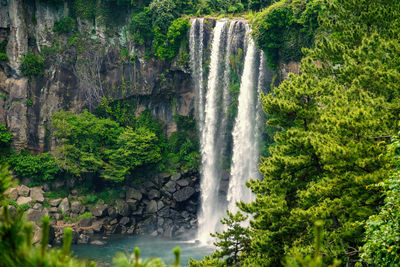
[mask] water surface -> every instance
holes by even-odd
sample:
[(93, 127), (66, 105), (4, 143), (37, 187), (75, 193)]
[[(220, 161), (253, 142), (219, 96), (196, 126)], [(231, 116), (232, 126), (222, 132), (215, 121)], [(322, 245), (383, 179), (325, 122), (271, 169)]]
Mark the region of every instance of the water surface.
[(96, 262), (101, 266), (112, 266), (112, 260), (117, 252), (127, 252), (132, 253), (134, 248), (135, 247), (139, 247), (141, 251), (141, 257), (142, 259), (146, 258), (157, 257), (162, 259), (166, 264), (172, 264), (174, 261), (173, 249), (178, 246), (181, 248), (181, 266), (187, 266), (190, 258), (198, 260), (202, 259), (206, 255), (211, 254), (213, 250), (211, 247), (202, 246), (191, 241), (179, 241), (170, 239), (132, 236), (117, 236), (106, 240), (106, 244), (102, 246), (96, 245), (73, 245), (72, 248), (74, 255), (80, 258), (92, 260)]

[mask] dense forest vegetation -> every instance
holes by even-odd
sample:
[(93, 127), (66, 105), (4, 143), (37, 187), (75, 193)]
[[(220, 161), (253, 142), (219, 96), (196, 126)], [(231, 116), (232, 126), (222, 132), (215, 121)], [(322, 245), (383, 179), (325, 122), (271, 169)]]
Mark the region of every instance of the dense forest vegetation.
[[(126, 13), (132, 12), (129, 33), (137, 44), (145, 47), (148, 56), (167, 61), (188, 55), (180, 52), (186, 44), (190, 16), (244, 17), (250, 20), (253, 37), (258, 47), (265, 51), (269, 68), (276, 69), (281, 62), (301, 61), (301, 74), (292, 74), (271, 92), (262, 96), (263, 108), (268, 118), (267, 129), (274, 134), (272, 143), (268, 142), (259, 167), (263, 180), (251, 180), (247, 185), (257, 197), (252, 203), (238, 203), (241, 212), (233, 215), (230, 211), (222, 222), (226, 227), (225, 231), (213, 234), (216, 239), (216, 252), (201, 261), (191, 261), (190, 266), (336, 266), (340, 264), (354, 266), (397, 266), (400, 262), (400, 184), (399, 180), (400, 154), (399, 126), (400, 104), (400, 2), (396, 0), (248, 0), (198, 0), (184, 1), (164, 0), (142, 1), (120, 0), (73, 0), (72, 16), (65, 17), (56, 23), (54, 32), (70, 36), (71, 46), (81, 37), (76, 31), (77, 18), (113, 26)], [(137, 117), (129, 111), (134, 104), (127, 101), (111, 101), (105, 98), (95, 109), (78, 114), (67, 111), (59, 111), (52, 117), (52, 128), (59, 144), (56, 152), (33, 155), (26, 151), (18, 152), (11, 149), (12, 136), (4, 125), (0, 125), (1, 162), (9, 165), (12, 172), (20, 178), (29, 177), (34, 184), (74, 176), (86, 181), (85, 186), (94, 187), (93, 183), (115, 187), (144, 173), (172, 172), (199, 167), (200, 154), (195, 122), (191, 118), (175, 115), (178, 130), (167, 137), (163, 131), (163, 126), (146, 111)], [(42, 240), (38, 248), (32, 246), (32, 229), (22, 217), (22, 209), (10, 215), (4, 191), (12, 184), (7, 168), (2, 168), (0, 175), (0, 200), (4, 202), (0, 227), (0, 252), (0, 266), (91, 266), (70, 256), (71, 231), (66, 228), (63, 248), (47, 251), (48, 218), (43, 219)], [(21, 72), (31, 79), (42, 73), (45, 66), (43, 57), (29, 53), (22, 59)], [(120, 254), (115, 260), (116, 266), (138, 266), (139, 253), (137, 249), (133, 255)], [(8, 61), (4, 46), (0, 43), (0, 61)], [(64, 0), (46, 0), (50, 5), (61, 5)], [(142, 266), (164, 266), (158, 260)], [(240, 223), (251, 217), (248, 228)], [(179, 251), (175, 251), (177, 256), (177, 267), (179, 262)]]

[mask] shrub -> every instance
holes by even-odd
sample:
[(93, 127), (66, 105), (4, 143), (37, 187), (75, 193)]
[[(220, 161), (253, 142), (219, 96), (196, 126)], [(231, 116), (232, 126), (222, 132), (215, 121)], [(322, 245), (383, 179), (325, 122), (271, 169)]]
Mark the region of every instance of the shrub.
[(61, 34), (65, 34), (73, 32), (75, 28), (75, 22), (73, 18), (68, 16), (66, 17), (65, 17), (56, 22), (53, 29), (56, 33)]
[(37, 56), (29, 52), (28, 52), (26, 56), (22, 58), (21, 71), (24, 75), (29, 77), (30, 78), (37, 75), (42, 75), (44, 72), (45, 63), (43, 58), (39, 56)]
[(0, 124), (0, 147), (8, 146), (10, 144), (13, 137), (13, 134), (7, 130), (6, 126), (2, 124)]
[(155, 38), (153, 43), (156, 56), (163, 60), (169, 60), (173, 58), (177, 55), (182, 39), (186, 38), (187, 32), (190, 27), (189, 21), (183, 18), (179, 18), (174, 20), (170, 26), (166, 35), (163, 34), (157, 26), (154, 30)]
[(153, 35), (152, 23), (151, 18), (151, 14), (149, 8), (145, 7), (143, 11), (136, 13), (132, 16), (130, 27), (130, 31), (134, 36), (135, 41), (142, 45), (147, 41), (152, 39)]
[(32, 179), (37, 182), (51, 180), (58, 176), (60, 170), (57, 165), (54, 158), (51, 154), (47, 153), (36, 155), (31, 155), (29, 152), (25, 151), (20, 154), (14, 153), (10, 155), (9, 159), (9, 163), (11, 166), (14, 173), (21, 177), (27, 177)]
[(7, 61), (8, 59), (8, 57), (6, 53), (0, 52), (0, 61)]
[(79, 216), (78, 217), (77, 219), (78, 221), (84, 218), (88, 218), (89, 219), (93, 217), (92, 213), (90, 212), (86, 212), (81, 215)]

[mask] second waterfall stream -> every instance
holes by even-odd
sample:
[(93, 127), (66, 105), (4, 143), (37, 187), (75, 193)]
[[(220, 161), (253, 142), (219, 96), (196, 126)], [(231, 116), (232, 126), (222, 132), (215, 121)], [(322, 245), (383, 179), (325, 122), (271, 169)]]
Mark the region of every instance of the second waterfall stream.
[[(264, 123), (259, 96), (262, 92), (267, 91), (272, 80), (272, 73), (265, 65), (264, 56), (256, 47), (250, 35), (250, 27), (246, 21), (222, 19), (215, 21), (202, 18), (191, 19), (190, 40), (190, 62), (194, 88), (196, 93), (196, 102), (195, 106), (197, 123), (200, 139), (201, 161), (201, 208), (198, 215), (198, 231), (196, 239), (203, 244), (212, 244), (212, 238), (209, 234), (221, 230), (220, 219), (226, 215), (226, 209), (237, 212), (236, 202), (240, 201), (249, 202), (253, 200), (252, 192), (245, 185), (246, 180), (259, 178), (257, 167), (260, 154), (260, 140), (262, 129)], [(212, 32), (208, 37), (205, 30), (208, 26), (213, 28)]]

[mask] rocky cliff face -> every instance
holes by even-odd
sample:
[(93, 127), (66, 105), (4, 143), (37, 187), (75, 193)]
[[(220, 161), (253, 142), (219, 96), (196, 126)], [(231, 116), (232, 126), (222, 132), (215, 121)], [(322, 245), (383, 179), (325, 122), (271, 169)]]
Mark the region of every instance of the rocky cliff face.
[[(94, 26), (90, 23), (78, 20), (78, 27), (76, 36), (56, 34), (53, 30), (55, 22), (69, 13), (68, 5), (53, 6), (40, 1), (9, 0), (0, 2), (0, 42), (7, 41), (6, 52), (9, 60), (0, 64), (0, 94), (5, 97), (0, 98), (0, 122), (6, 125), (14, 135), (13, 147), (39, 151), (50, 150), (55, 146), (51, 136), (50, 120), (53, 113), (61, 109), (80, 111), (86, 108), (91, 109), (103, 96), (113, 100), (133, 98), (136, 104), (133, 112), (139, 113), (145, 109), (150, 109), (153, 115), (165, 122), (167, 134), (177, 129), (172, 115), (193, 115), (194, 93), (191, 89), (191, 79), (188, 62), (177, 59), (171, 62), (165, 62), (152, 58), (146, 57), (145, 47), (135, 47), (127, 32), (128, 18), (126, 24), (110, 29), (103, 26)], [(42, 55), (45, 59), (45, 67), (44, 74), (29, 79), (21, 74), (21, 58), (29, 52)], [(100, 97), (94, 99), (91, 95), (95, 86), (101, 87)]]
[[(14, 134), (13, 146), (18, 149), (27, 149), (39, 152), (52, 150), (56, 145), (51, 133), (50, 116), (61, 109), (79, 112), (86, 108), (93, 109), (103, 97), (114, 100), (131, 99), (135, 104), (132, 112), (137, 114), (148, 108), (156, 118), (165, 122), (165, 130), (169, 134), (177, 129), (172, 115), (194, 116), (195, 93), (193, 88), (188, 59), (183, 57), (186, 48), (182, 49), (176, 59), (171, 62), (161, 61), (147, 56), (145, 46), (137, 46), (130, 38), (127, 28), (130, 16), (125, 17), (126, 22), (121, 25), (109, 27), (79, 20), (75, 34), (58, 34), (53, 31), (55, 23), (71, 13), (67, 3), (55, 6), (39, 0), (9, 0), (0, 2), (0, 43), (6, 41), (7, 62), (0, 61), (0, 121)], [(27, 79), (21, 72), (21, 60), (30, 51), (45, 58), (44, 74)], [(215, 21), (209, 18), (205, 30), (205, 39), (209, 40)], [(281, 73), (285, 77), (286, 66)]]

